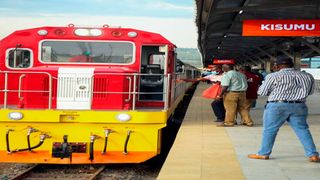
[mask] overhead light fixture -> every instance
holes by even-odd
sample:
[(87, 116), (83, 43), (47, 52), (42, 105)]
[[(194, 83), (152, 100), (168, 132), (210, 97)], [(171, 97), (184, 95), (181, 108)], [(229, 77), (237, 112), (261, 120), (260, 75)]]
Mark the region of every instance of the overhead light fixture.
[(226, 34), (222, 37), (226, 38), (227, 36), (227, 34)]
[(218, 45), (217, 49), (221, 49), (220, 45), (219, 47)]
[(242, 14), (243, 12), (243, 10), (241, 10), (240, 9), (239, 14)]

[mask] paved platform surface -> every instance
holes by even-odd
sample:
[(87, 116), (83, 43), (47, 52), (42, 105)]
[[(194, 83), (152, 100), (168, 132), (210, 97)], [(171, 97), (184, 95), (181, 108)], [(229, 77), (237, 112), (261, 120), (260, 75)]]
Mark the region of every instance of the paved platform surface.
[[(286, 124), (280, 129), (276, 141), (270, 160), (256, 160), (247, 158), (248, 154), (257, 152), (261, 142), (263, 109), (266, 101), (266, 97), (261, 97), (258, 99), (257, 108), (251, 111), (251, 115), (255, 123), (255, 127), (247, 127), (239, 125), (234, 127), (216, 127), (216, 123), (213, 122), (214, 116), (210, 106), (211, 100), (205, 99), (201, 97), (201, 92), (208, 87), (205, 83), (200, 83), (191, 101), (185, 118), (177, 135), (175, 143), (171, 149), (166, 161), (161, 170), (158, 179), (170, 180), (175, 179), (222, 179), (227, 180), (231, 179), (266, 180), (320, 180), (320, 163), (310, 163), (304, 155), (303, 148), (290, 126)], [(316, 93), (308, 98), (309, 116), (308, 120), (313, 137), (319, 152), (320, 148), (320, 94)]]

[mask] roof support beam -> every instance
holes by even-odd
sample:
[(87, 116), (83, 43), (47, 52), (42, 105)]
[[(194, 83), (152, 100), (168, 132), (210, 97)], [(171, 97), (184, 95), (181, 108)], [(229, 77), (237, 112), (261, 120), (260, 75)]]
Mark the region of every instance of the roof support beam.
[(243, 65), (245, 61), (238, 57), (235, 58), (236, 62), (235, 61), (236, 65)]
[(276, 59), (276, 57), (272, 55), (268, 52), (267, 51), (262, 49), (263, 48), (257, 47), (255, 48), (257, 49), (261, 52), (268, 56), (269, 57), (273, 59)]
[(255, 65), (258, 65), (256, 61), (249, 56), (245, 54), (240, 55), (243, 57), (245, 57), (246, 60), (248, 60)]
[(310, 55), (314, 53), (314, 51), (315, 50), (311, 49), (309, 51), (303, 54), (302, 53), (302, 58), (306, 58)]
[(241, 53), (237, 58), (241, 61), (240, 62), (242, 65), (246, 63), (247, 62), (246, 59), (248, 58), (244, 57)]
[(239, 55), (236, 57), (234, 58), (241, 63), (244, 63), (245, 61), (245, 59), (244, 61), (242, 57), (241, 59), (241, 55)]
[(252, 56), (257, 59), (258, 59), (259, 62), (264, 63), (267, 61), (265, 60), (264, 60), (258, 56), (253, 54), (250, 55)]
[(314, 45), (310, 43), (306, 40), (302, 38), (297, 38), (297, 40), (298, 40), (310, 48), (316, 52), (320, 54), (320, 48), (315, 46), (316, 45)]
[(243, 54), (252, 60), (257, 63), (264, 63), (264, 61), (259, 59), (257, 59), (257, 60), (252, 57), (254, 55), (250, 54)]
[(294, 59), (294, 55), (291, 54), (286, 51), (280, 47), (276, 44), (272, 42), (270, 42), (273, 47), (277, 49), (276, 50), (280, 51), (281, 52), (287, 56), (292, 59)]
[(247, 6), (243, 7), (225, 8), (217, 9), (213, 12), (217, 14), (228, 13), (233, 13), (241, 11), (239, 10), (248, 11), (266, 10), (272, 9), (287, 8), (300, 6), (304, 6), (313, 5), (314, 2), (296, 1), (292, 1), (294, 2), (290, 2), (282, 3), (284, 2), (276, 3), (269, 3), (263, 4), (256, 6)]

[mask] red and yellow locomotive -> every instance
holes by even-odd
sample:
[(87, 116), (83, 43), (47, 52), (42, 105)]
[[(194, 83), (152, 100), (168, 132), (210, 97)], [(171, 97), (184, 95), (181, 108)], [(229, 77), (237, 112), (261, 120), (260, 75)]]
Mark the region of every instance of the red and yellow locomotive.
[(100, 163), (136, 163), (145, 161), (160, 153), (161, 141), (161, 129), (165, 127), (168, 120), (192, 83), (176, 80), (182, 78), (194, 78), (200, 75), (198, 69), (188, 65), (184, 65), (176, 59), (175, 46), (159, 34), (132, 29), (104, 26), (100, 28), (78, 27), (71, 24), (67, 27), (43, 27), (16, 31), (0, 41), (0, 162), (75, 164)]

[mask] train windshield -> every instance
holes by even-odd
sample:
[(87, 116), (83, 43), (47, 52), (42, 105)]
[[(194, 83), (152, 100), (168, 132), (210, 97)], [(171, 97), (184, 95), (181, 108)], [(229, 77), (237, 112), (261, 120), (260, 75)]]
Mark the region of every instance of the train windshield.
[(43, 41), (41, 44), (41, 61), (51, 63), (100, 63), (123, 64), (129, 64), (133, 62), (133, 57), (134, 47), (132, 43), (128, 42), (102, 42), (80, 41)]

